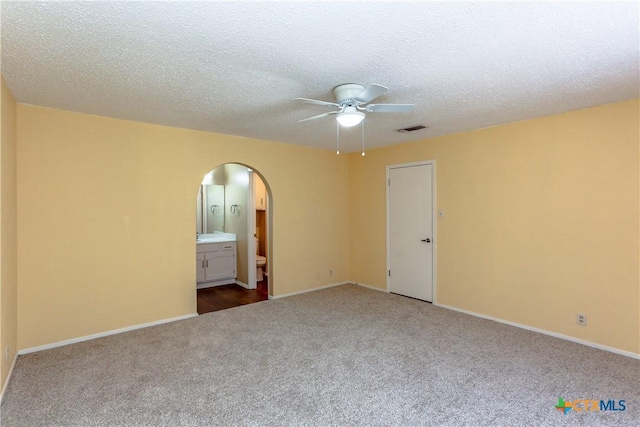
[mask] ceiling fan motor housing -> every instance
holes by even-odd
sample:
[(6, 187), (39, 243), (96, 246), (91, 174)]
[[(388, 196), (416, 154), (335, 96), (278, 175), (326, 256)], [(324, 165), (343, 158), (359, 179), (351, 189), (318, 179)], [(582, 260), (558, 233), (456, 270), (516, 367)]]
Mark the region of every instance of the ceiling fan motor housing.
[(347, 101), (352, 101), (355, 105), (355, 98), (361, 93), (365, 90), (365, 86), (359, 84), (355, 84), (352, 83), (348, 84), (344, 84), (337, 86), (333, 89), (333, 94), (338, 103), (341, 104)]

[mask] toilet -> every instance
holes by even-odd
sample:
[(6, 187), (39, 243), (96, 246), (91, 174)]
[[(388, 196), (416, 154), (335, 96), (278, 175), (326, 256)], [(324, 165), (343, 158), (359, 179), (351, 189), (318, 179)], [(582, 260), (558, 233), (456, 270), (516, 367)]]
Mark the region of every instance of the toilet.
[(266, 264), (266, 257), (262, 256), (258, 254), (259, 246), (259, 242), (257, 238), (256, 239), (256, 281), (258, 282), (264, 280), (263, 269), (263, 268)]

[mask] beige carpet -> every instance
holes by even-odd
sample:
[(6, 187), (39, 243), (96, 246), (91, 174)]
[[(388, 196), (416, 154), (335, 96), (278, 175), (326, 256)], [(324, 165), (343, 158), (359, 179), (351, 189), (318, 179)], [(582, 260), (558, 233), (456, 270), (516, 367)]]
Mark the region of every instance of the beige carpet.
[[(348, 285), (208, 314), (196, 318), (99, 339), (19, 357), (1, 409), (2, 426), (77, 426), (336, 425), (500, 425), (504, 426), (583, 425), (640, 425), (640, 361), (432, 306), (428, 303)], [(626, 400), (626, 411), (570, 412), (566, 415), (554, 408), (560, 396), (569, 401), (582, 398)]]

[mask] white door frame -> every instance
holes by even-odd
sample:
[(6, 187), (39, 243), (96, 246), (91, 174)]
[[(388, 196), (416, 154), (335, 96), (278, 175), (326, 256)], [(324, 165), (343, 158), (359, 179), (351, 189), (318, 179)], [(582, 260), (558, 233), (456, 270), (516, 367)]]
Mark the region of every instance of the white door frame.
[(247, 234), (248, 238), (247, 247), (247, 258), (248, 268), (247, 285), (248, 289), (257, 289), (256, 274), (256, 259), (255, 232), (256, 215), (255, 210), (254, 179), (254, 172), (250, 167), (249, 170), (249, 182), (247, 196), (247, 205), (248, 209), (247, 220)]
[(208, 230), (208, 200), (204, 185), (201, 184), (200, 187), (199, 192), (201, 200), (201, 213), (200, 211), (201, 219), (201, 224), (202, 228), (201, 230), (201, 234), (207, 234)]
[(437, 262), (437, 242), (438, 244), (436, 221), (437, 216), (436, 193), (436, 160), (427, 160), (423, 161), (391, 165), (386, 165), (386, 264), (388, 273), (386, 279), (386, 291), (390, 293), (390, 279), (389, 272), (391, 267), (390, 264), (390, 208), (389, 204), (390, 178), (390, 169), (403, 168), (417, 166), (432, 165), (432, 186), (431, 190), (432, 198), (432, 238), (433, 242), (432, 267), (432, 281), (433, 287), (432, 304), (436, 305), (437, 297), (437, 284), (436, 280)]

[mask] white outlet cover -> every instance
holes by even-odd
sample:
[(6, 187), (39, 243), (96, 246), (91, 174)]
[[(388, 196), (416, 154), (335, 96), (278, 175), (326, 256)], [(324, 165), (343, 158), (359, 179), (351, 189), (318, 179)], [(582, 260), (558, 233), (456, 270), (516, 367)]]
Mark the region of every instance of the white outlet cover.
[(579, 313), (577, 315), (577, 324), (584, 326), (586, 326), (587, 322), (587, 319), (585, 314)]

